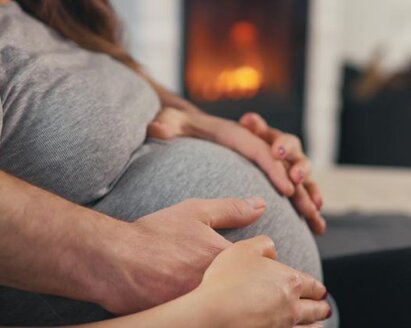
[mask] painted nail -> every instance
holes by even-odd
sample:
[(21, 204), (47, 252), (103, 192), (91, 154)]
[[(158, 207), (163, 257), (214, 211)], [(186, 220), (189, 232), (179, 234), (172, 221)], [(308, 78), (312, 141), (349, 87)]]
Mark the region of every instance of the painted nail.
[(253, 209), (257, 210), (265, 207), (266, 205), (265, 200), (263, 198), (259, 197), (252, 197), (244, 200), (251, 205)]
[(332, 315), (332, 310), (330, 309), (327, 314), (326, 319), (330, 318)]
[(278, 154), (282, 157), (284, 157), (286, 153), (285, 147), (283, 146), (279, 146), (278, 150)]

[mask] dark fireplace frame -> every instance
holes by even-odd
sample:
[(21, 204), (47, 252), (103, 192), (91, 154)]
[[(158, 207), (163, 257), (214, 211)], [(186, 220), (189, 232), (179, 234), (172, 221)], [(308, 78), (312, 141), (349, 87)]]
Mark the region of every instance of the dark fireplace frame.
[[(305, 88), (308, 46), (308, 32), (309, 14), (310, 10), (309, 5), (309, 0), (285, 0), (293, 3), (296, 26), (294, 33), (294, 38), (298, 53), (295, 62), (295, 72), (294, 83), (290, 94), (291, 102), (283, 103), (274, 95), (271, 97), (257, 97), (252, 99), (236, 100), (223, 100), (215, 102), (202, 102), (196, 104), (208, 113), (236, 120), (244, 113), (250, 111), (255, 111), (261, 114), (268, 122), (272, 126), (297, 135), (304, 141), (303, 128), (304, 112)], [(187, 38), (188, 19), (190, 11), (191, 0), (183, 0), (183, 21), (182, 28), (183, 54), (181, 57), (181, 68), (182, 84), (181, 89), (186, 98), (190, 99), (185, 80), (186, 66), (188, 49)], [(239, 2), (250, 0), (238, 0)], [(231, 109), (235, 106), (235, 110)]]

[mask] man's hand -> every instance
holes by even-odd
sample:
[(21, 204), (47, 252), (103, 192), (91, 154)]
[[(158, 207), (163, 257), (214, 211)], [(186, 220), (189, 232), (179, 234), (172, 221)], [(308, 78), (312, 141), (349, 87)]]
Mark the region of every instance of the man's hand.
[(258, 165), (271, 181), (276, 189), (285, 196), (290, 197), (297, 211), (306, 218), (309, 225), (314, 233), (321, 234), (325, 232), (326, 224), (320, 213), (322, 202), (322, 197), (317, 186), (310, 177), (310, 164), (302, 150), (300, 141), (294, 136), (269, 127), (261, 117), (256, 114), (249, 114), (244, 116), (239, 123), (213, 116), (197, 111), (184, 111), (169, 107), (163, 109), (152, 123), (148, 126), (148, 136), (163, 139), (171, 139), (178, 136), (189, 136), (212, 141), (231, 149)]
[(206, 269), (216, 255), (232, 244), (212, 229), (243, 227), (257, 220), (263, 213), (265, 209), (265, 202), (260, 198), (252, 198), (246, 201), (238, 199), (204, 200), (189, 200), (146, 216), (133, 223), (121, 223), (114, 228), (109, 230), (98, 243), (102, 256), (89, 259), (94, 271), (89, 273), (95, 285), (99, 287), (98, 303), (111, 312), (118, 314), (127, 314), (146, 309), (173, 299), (186, 293), (198, 286)]
[(189, 200), (146, 216), (133, 223), (119, 221), (97, 212), (77, 205), (6, 174), (0, 171), (0, 285), (16, 288), (32, 292), (55, 295), (96, 303), (117, 314), (132, 313), (168, 301), (189, 291), (199, 284), (205, 270), (219, 252), (232, 244), (216, 232), (212, 228), (233, 228), (245, 226), (257, 220), (265, 211), (265, 202), (262, 198), (207, 200)]

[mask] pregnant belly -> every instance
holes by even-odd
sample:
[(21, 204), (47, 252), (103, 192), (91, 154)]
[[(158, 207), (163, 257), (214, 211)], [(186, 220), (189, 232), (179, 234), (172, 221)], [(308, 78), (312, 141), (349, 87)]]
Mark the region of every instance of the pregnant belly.
[(263, 234), (270, 236), (275, 241), (280, 261), (298, 269), (309, 273), (321, 279), (321, 269), (317, 248), (304, 220), (297, 215), (288, 200), (279, 195), (261, 171), (251, 163), (239, 155), (221, 146), (201, 140), (186, 138), (181, 138), (168, 142), (163, 142), (151, 140), (141, 148), (141, 154), (125, 173), (110, 193), (96, 205), (95, 209), (124, 220), (133, 221), (139, 217), (190, 198), (248, 197), (255, 195), (264, 197), (268, 205), (265, 213), (259, 221), (245, 228), (220, 231), (228, 240), (235, 241)]

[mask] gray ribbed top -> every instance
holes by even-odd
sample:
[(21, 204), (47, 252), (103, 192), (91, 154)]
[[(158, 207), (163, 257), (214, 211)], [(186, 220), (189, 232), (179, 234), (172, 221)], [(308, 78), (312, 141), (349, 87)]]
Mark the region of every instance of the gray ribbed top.
[(27, 14), (15, 2), (0, 6), (0, 168), (79, 203), (87, 203), (103, 196), (110, 190), (112, 184), (119, 179), (134, 158), (138, 156), (138, 150), (146, 137), (146, 127), (158, 111), (160, 106), (157, 96), (146, 82), (131, 70), (106, 55), (89, 52), (70, 42)]

